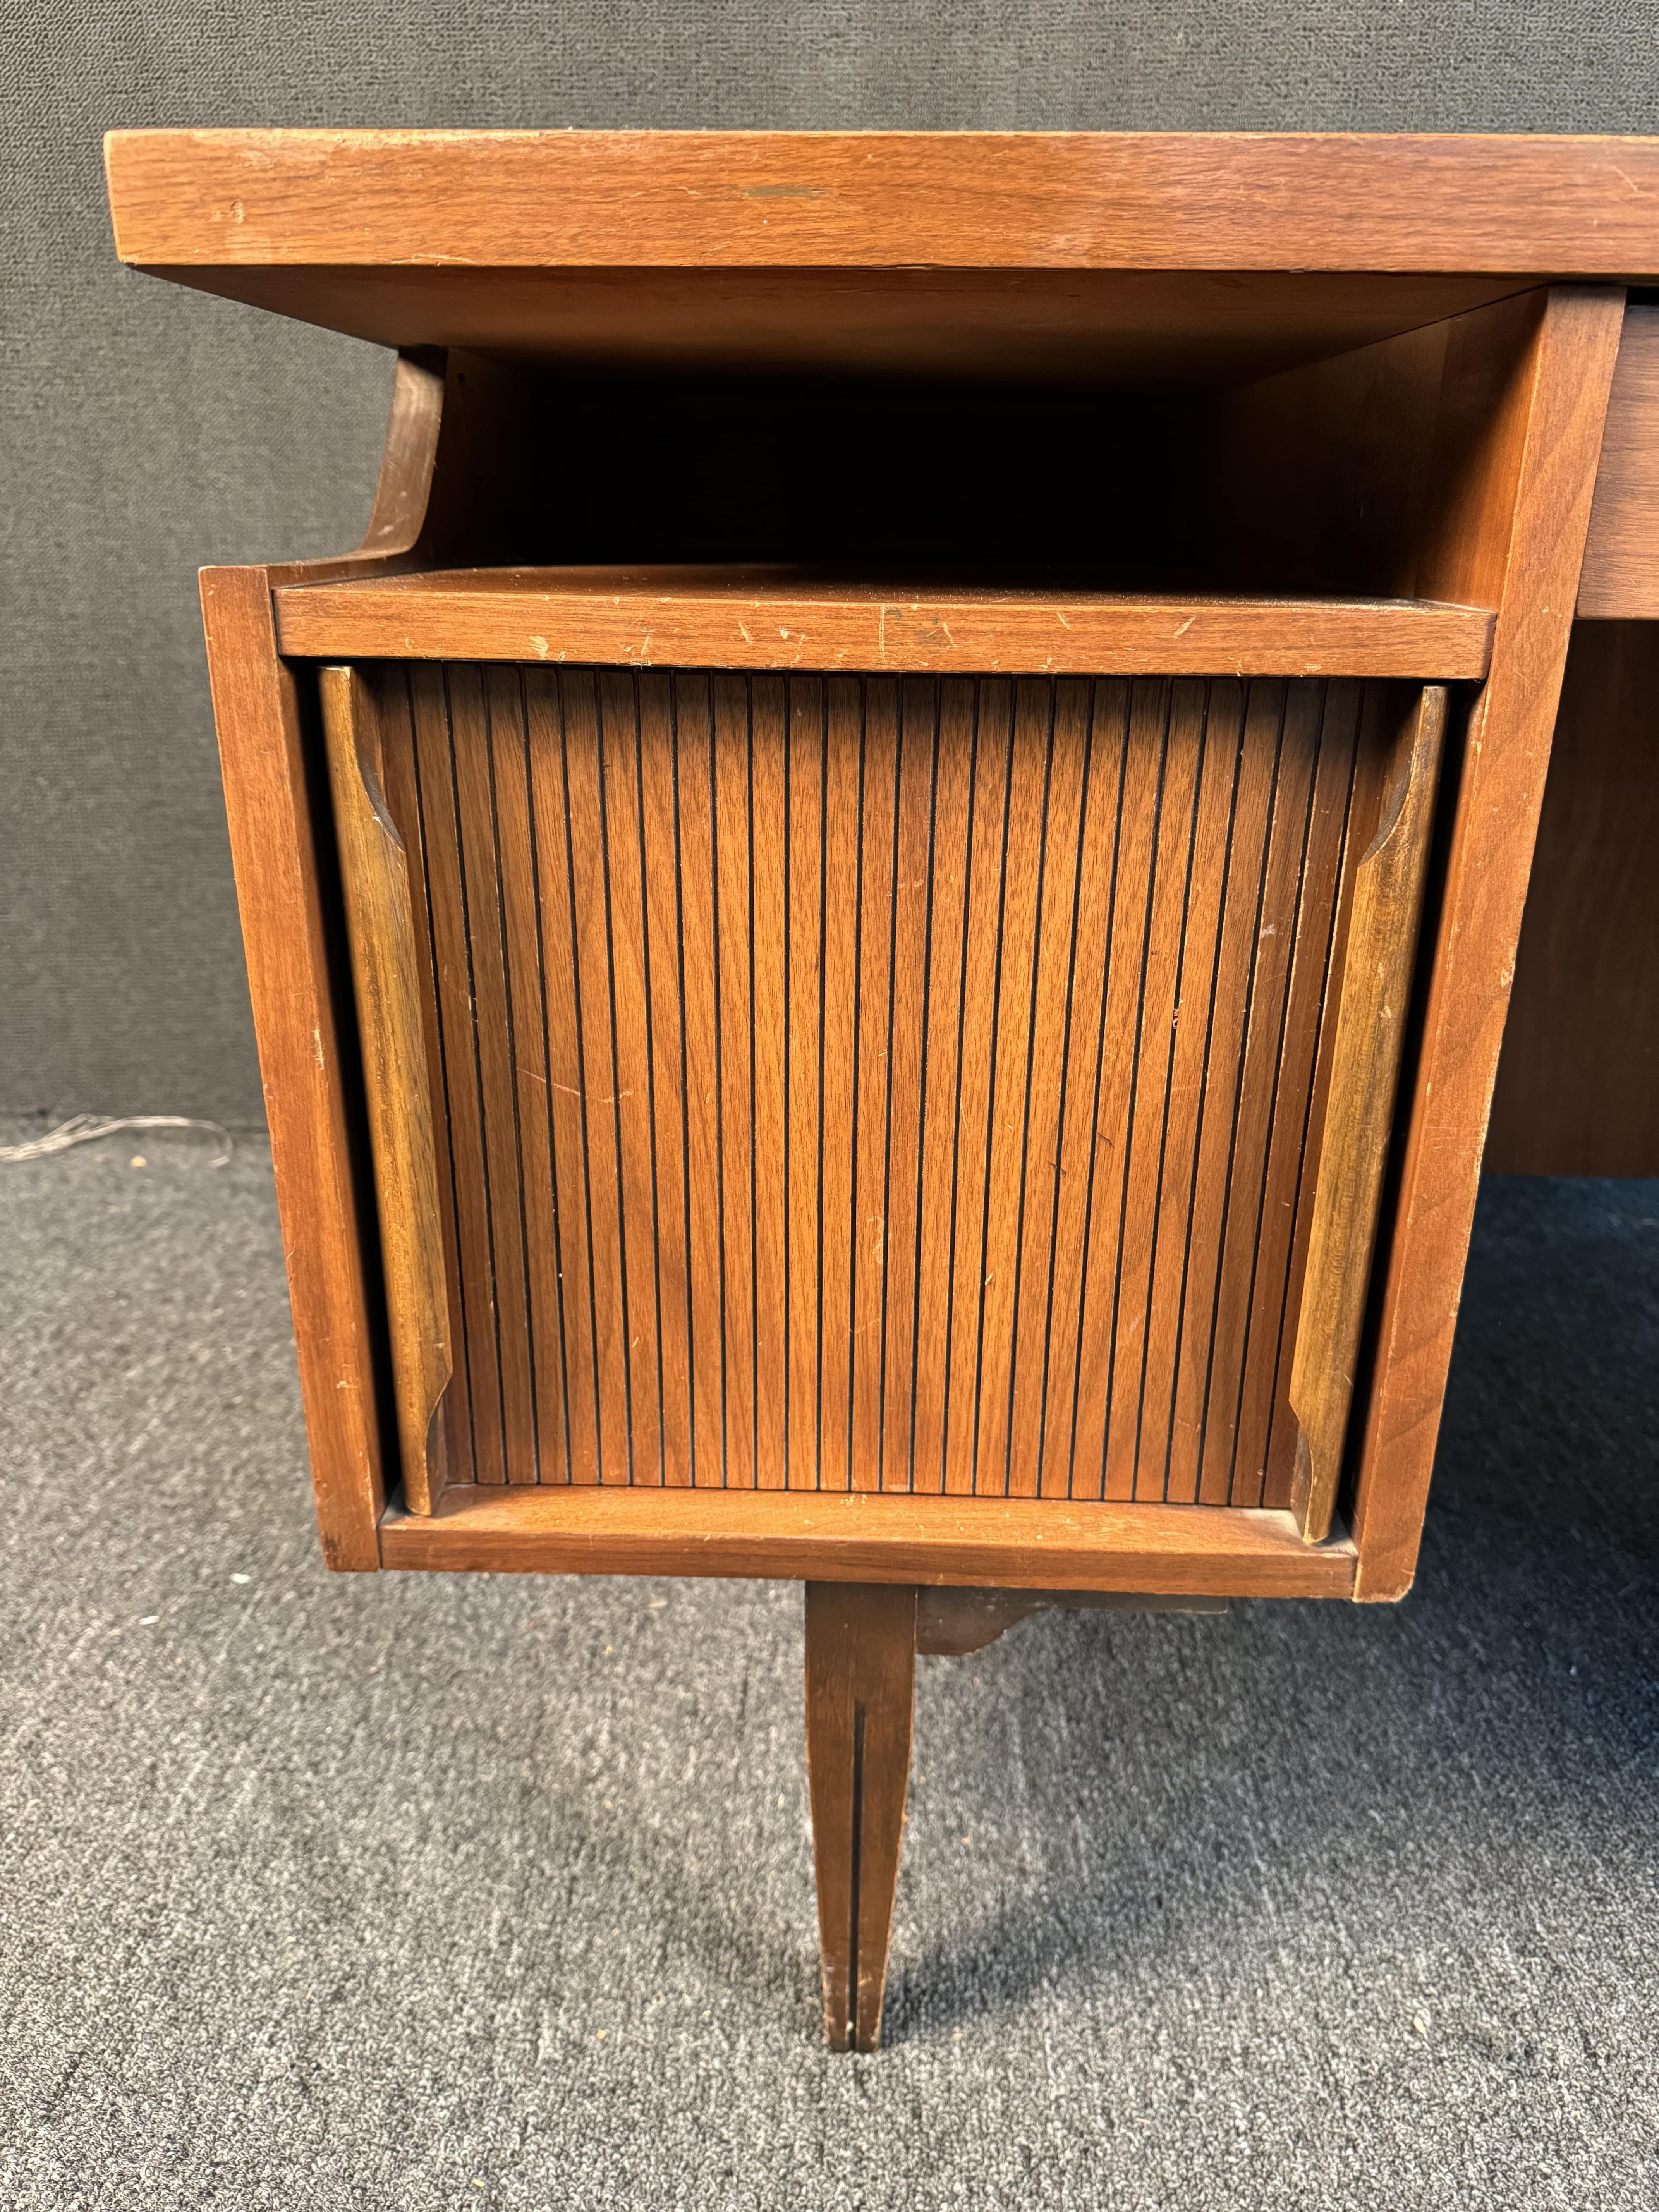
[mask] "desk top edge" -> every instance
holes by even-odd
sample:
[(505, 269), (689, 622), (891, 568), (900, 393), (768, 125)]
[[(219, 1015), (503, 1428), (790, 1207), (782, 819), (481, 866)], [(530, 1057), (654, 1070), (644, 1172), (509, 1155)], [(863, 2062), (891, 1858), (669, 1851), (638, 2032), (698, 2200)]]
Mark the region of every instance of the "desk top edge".
[(1659, 269), (1659, 137), (1407, 134), (323, 131), (153, 130), (110, 132), (105, 149), (118, 251), (124, 261), (164, 274), (217, 268), (1008, 269), (1498, 274), (1644, 279)]

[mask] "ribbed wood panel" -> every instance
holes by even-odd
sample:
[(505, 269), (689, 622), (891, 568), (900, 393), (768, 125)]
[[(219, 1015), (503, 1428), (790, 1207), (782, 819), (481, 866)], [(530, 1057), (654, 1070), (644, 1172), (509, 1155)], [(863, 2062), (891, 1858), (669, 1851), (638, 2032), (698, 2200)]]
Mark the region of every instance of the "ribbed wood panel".
[(1287, 1496), (1294, 1437), (1287, 1410), (1311, 1109), (1345, 879), (1372, 753), (1360, 724), (1379, 687), (1306, 682), (819, 678), (424, 665), (373, 670), (385, 727), (389, 801), (415, 864), (457, 1351), (449, 1414), (456, 1464), (481, 1481), (611, 1482), (1279, 1504)]

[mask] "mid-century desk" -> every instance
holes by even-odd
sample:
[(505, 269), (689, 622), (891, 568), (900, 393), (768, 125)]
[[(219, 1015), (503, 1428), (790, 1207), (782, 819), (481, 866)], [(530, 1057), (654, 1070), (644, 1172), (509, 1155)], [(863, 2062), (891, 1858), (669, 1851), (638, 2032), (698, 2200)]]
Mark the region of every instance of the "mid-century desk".
[[(396, 348), (391, 423), (364, 544), (337, 561), (204, 572), (211, 676), (325, 1553), (335, 1568), (791, 1577), (806, 1584), (807, 1730), (830, 2039), (877, 2041), (907, 1774), (915, 1651), (969, 1650), (1042, 1602), (1217, 1610), (1232, 1595), (1397, 1600), (1411, 1584), (1512, 979), (1521, 965), (1492, 1164), (1622, 1173), (1656, 1167), (1652, 706), (1659, 682), (1659, 141), (1531, 138), (161, 131), (113, 135), (107, 163), (119, 254), (142, 270)], [(1561, 736), (1531, 907), (1528, 884), (1569, 650)]]

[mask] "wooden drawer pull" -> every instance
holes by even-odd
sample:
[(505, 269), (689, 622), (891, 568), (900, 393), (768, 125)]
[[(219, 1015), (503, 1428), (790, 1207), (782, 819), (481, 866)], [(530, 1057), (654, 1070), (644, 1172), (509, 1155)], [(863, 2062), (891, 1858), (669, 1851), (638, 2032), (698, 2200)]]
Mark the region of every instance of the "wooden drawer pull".
[(1397, 738), (1378, 830), (1356, 868), (1290, 1394), (1299, 1430), (1292, 1508), (1306, 1541), (1322, 1542), (1329, 1534), (1334, 1510), (1364, 1311), (1424, 893), (1447, 708), (1444, 688), (1428, 687)]
[(380, 734), (374, 702), (356, 670), (335, 665), (320, 671), (321, 699), (361, 1040), (374, 1174), (405, 1502), (412, 1512), (430, 1513), (446, 1485), (446, 1454), (440, 1407), (453, 1370), (430, 1093), (406, 852), (385, 800)]

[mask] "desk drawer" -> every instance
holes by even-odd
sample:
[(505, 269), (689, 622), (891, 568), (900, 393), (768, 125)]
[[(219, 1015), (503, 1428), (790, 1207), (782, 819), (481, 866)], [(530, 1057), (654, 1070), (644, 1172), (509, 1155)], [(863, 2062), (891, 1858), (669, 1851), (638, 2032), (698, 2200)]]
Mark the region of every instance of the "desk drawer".
[(1298, 1508), (1322, 1534), (1340, 1448), (1410, 972), (1444, 693), (1384, 681), (830, 677), (378, 662), (323, 678), (375, 1150), (409, 1502), (453, 1484), (605, 1484), (1276, 1506), (1297, 1504), (1298, 1439), (1323, 1438)]

